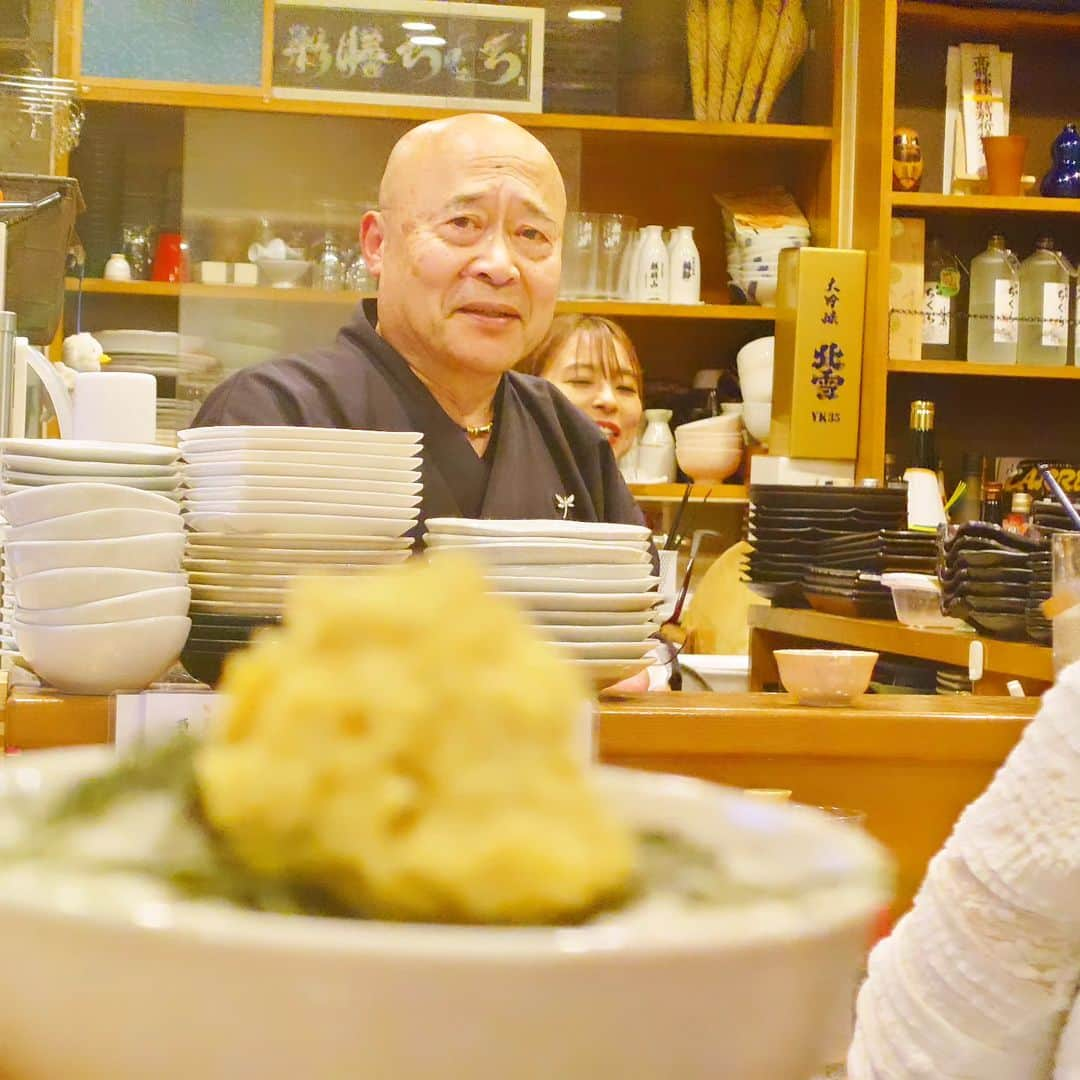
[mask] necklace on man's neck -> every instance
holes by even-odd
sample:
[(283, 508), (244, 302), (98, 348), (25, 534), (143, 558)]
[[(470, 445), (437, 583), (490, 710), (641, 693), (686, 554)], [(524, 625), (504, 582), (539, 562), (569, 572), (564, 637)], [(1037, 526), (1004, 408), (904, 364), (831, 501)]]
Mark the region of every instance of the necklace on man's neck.
[(489, 435), (493, 430), (494, 422), (493, 420), (484, 424), (472, 426), (473, 425), (465, 425), (464, 429), (469, 438), (478, 438)]

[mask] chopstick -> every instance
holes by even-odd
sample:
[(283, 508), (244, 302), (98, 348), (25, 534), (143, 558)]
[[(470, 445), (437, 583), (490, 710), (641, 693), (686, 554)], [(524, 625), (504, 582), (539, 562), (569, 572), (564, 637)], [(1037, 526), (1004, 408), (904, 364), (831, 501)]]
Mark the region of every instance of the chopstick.
[(669, 531), (663, 550), (675, 550), (681, 540), (679, 529), (688, 504), (692, 488), (692, 483), (686, 483), (684, 494)]
[[(1039, 606), (1044, 616), (1052, 620), (1080, 603), (1080, 590), (1075, 587), (1067, 587), (1053, 595)], [(1065, 493), (1046, 463), (1038, 463), (1037, 468), (1044, 482), (1065, 510), (1075, 529), (1080, 532), (1080, 513)]]
[(1076, 530), (1080, 532), (1080, 513), (1065, 493), (1057, 480), (1053, 475), (1047, 463), (1038, 463), (1037, 468), (1044, 482), (1051, 492), (1063, 507)]

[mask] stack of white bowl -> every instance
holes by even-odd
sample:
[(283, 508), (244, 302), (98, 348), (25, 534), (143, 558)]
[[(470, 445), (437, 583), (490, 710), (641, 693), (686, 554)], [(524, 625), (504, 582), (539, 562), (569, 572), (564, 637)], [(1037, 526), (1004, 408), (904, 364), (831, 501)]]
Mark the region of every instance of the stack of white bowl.
[(189, 535), (188, 567), (193, 591), (192, 611), (199, 616), (264, 616), (280, 614), (290, 579), (303, 572), (332, 573), (402, 561), (410, 555), (411, 533), (420, 515), (420, 433), (311, 428), (234, 426), (191, 429), (180, 433), (185, 485), (183, 503)]
[(743, 401), (743, 417), (746, 428), (752, 438), (761, 443), (768, 443), (771, 421), (775, 336), (768, 336), (753, 340), (742, 347), (737, 354), (737, 366)]
[(719, 416), (711, 417), (681, 425), (675, 430), (676, 458), (680, 468), (696, 483), (723, 482), (737, 471), (742, 460), (744, 449), (743, 420), (739, 413), (726, 413)]
[(488, 520), (441, 518), (426, 521), (425, 546), (431, 551), (451, 551), (476, 557), (484, 566), (491, 586), (520, 603), (543, 634), (570, 658), (578, 662), (591, 680), (601, 685), (617, 682), (652, 664), (658, 620), (655, 612), (662, 599), (651, 561), (649, 530), (643, 526), (552, 520)]
[(11, 624), (19, 653), (43, 680), (60, 689), (81, 694), (143, 689), (176, 662), (188, 634), (190, 593), (181, 566), (185, 539), (178, 501), (167, 493), (150, 492), (122, 484), (76, 481), (14, 490), (6, 483), (0, 509), (8, 523), (5, 538), (5, 600), (12, 599)]

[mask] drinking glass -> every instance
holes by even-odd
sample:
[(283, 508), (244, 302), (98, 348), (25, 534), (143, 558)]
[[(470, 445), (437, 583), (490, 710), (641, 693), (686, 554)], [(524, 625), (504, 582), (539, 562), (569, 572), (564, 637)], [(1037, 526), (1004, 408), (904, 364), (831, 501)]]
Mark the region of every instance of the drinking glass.
[[(1080, 533), (1064, 532), (1052, 535), (1052, 579), (1054, 596), (1071, 591), (1080, 590)], [(1080, 605), (1075, 605), (1053, 619), (1053, 661), (1055, 674), (1080, 658)]]
[(560, 295), (564, 298), (579, 298), (595, 296), (599, 246), (599, 213), (567, 213), (563, 245), (562, 273)]
[(616, 214), (601, 214), (599, 218), (599, 241), (597, 258), (596, 295), (602, 299), (620, 299), (620, 286), (624, 264), (627, 260), (631, 239), (636, 229), (636, 219), (632, 216)]

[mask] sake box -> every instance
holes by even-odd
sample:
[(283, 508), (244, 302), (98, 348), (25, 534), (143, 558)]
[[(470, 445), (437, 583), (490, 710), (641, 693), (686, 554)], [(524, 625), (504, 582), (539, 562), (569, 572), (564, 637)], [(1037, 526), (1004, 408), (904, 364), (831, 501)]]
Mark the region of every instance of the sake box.
[(889, 293), (889, 357), (902, 360), (917, 360), (922, 358), (925, 240), (925, 220), (917, 218), (894, 218), (891, 222), (891, 239)]
[(866, 253), (862, 251), (806, 247), (781, 250), (776, 303), (776, 332), (770, 454), (796, 458), (853, 460), (856, 456), (859, 422), (864, 307), (866, 280)]

